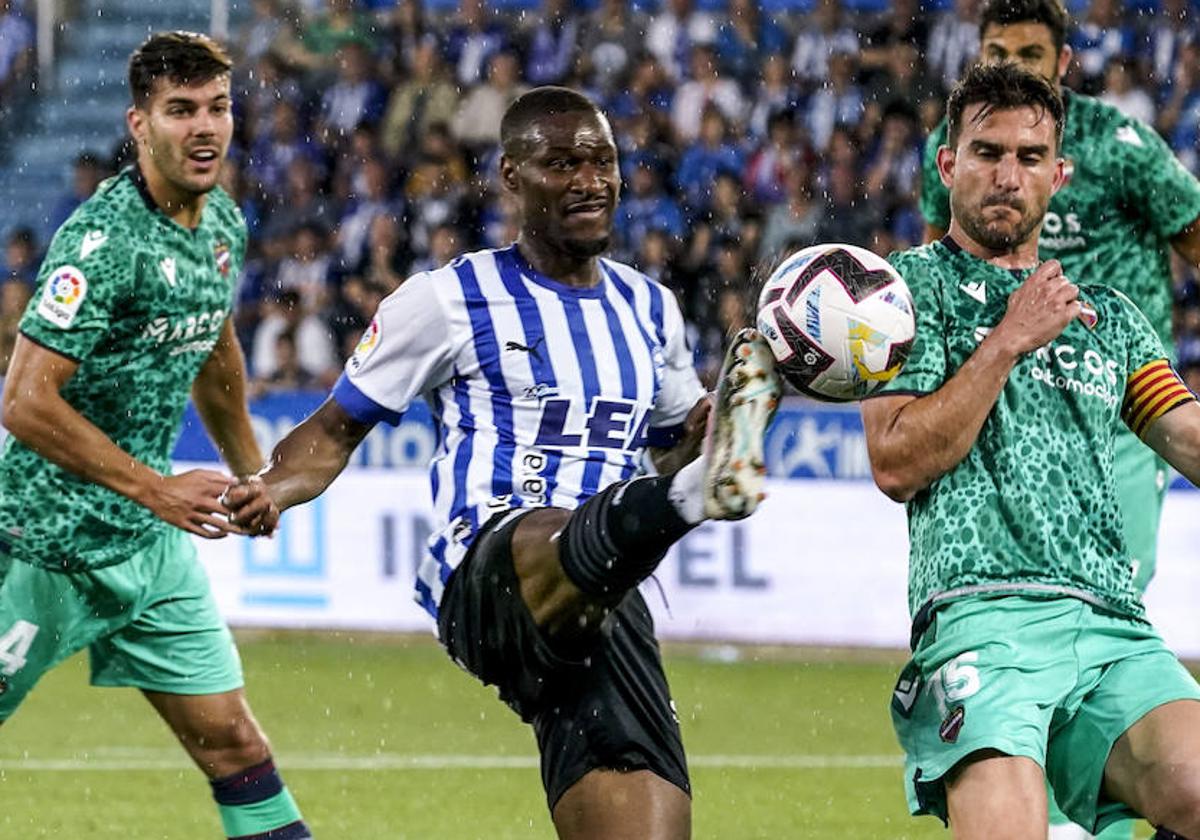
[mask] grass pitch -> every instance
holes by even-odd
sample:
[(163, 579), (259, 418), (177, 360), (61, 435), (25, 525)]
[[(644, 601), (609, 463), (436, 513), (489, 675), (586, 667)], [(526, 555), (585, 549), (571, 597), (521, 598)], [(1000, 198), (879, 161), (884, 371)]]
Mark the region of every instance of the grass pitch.
[[(251, 704), (273, 742), (276, 758), (311, 827), (320, 840), (483, 840), (551, 840), (554, 836), (541, 791), (533, 735), (493, 694), (451, 664), (432, 639), (344, 634), (242, 635), (240, 641)], [(691, 763), (694, 788), (694, 836), (699, 840), (749, 840), (753, 838), (882, 838), (893, 840), (949, 837), (936, 819), (908, 817), (902, 793), (900, 758), (886, 708), (901, 655), (747, 650), (714, 658), (710, 649), (669, 647), (666, 663)], [(137, 691), (88, 688), (86, 661), (78, 656), (46, 677), (11, 721), (0, 728), (0, 839), (59, 838), (185, 840), (222, 836), (206, 783)]]

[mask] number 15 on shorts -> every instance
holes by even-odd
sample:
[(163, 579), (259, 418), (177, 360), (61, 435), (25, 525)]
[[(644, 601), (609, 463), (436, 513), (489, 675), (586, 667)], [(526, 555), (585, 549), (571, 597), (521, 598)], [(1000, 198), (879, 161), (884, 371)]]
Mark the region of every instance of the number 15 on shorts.
[[(950, 703), (956, 703), (975, 694), (980, 690), (981, 682), (978, 668), (971, 664), (978, 661), (978, 652), (968, 650), (945, 663), (933, 673), (929, 680), (929, 687), (937, 704), (939, 715), (944, 717), (948, 712)], [(922, 687), (922, 676), (916, 663), (910, 661), (901, 674), (893, 693), (893, 709), (902, 717), (909, 717)]]

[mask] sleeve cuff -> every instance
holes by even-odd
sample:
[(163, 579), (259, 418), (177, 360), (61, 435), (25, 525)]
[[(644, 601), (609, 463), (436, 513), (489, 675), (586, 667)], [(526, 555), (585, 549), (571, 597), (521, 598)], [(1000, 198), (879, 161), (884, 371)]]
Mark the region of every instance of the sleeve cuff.
[(25, 329), (19, 329), (20, 334), (28, 340), (42, 348), (65, 358), (77, 364), (81, 364), (83, 360), (81, 356), (77, 356), (55, 347), (40, 337), (34, 335)]
[(402, 417), (401, 413), (387, 408), (376, 402), (356, 387), (344, 372), (333, 386), (331, 396), (354, 420), (366, 424), (385, 422), (395, 427)]
[(668, 427), (650, 428), (647, 433), (647, 446), (660, 449), (669, 449), (676, 445), (683, 436), (684, 423)]

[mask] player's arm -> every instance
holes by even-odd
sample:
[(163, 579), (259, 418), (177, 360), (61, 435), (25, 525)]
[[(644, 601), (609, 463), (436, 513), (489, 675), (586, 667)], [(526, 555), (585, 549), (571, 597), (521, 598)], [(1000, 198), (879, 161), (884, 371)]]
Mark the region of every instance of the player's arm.
[(156, 516), (187, 531), (205, 537), (218, 537), (237, 530), (217, 514), (223, 511), (217, 499), (229, 484), (229, 478), (212, 470), (195, 470), (175, 476), (163, 476), (116, 445), (107, 435), (76, 410), (62, 396), (61, 391), (77, 370), (78, 362), (39, 345), (23, 335), (18, 335), (3, 391), (3, 424), (14, 437), (39, 455), (87, 481), (104, 486), (150, 509)]
[(1142, 435), (1142, 439), (1195, 486), (1200, 487), (1200, 405), (1193, 397), (1152, 423)]
[(1058, 261), (1049, 261), (1041, 265), (1009, 298), (1006, 315), (964, 364), (938, 389), (922, 396), (900, 394), (877, 397), (863, 402), (862, 412), (870, 460), (876, 483), (885, 494), (897, 501), (907, 501), (958, 465), (968, 454), (1018, 358), (1056, 338), (1079, 311), (1077, 288), (1063, 276)]
[(449, 322), (445, 315), (433, 280), (427, 272), (408, 279), (381, 303), (369, 327), (327, 400), (276, 445), (264, 470), (230, 489), (224, 500), (231, 513), (231, 520), (255, 534), (271, 534), (282, 511), (317, 497), (343, 471), (356, 447), (379, 421), (396, 425), (409, 404), (427, 387), (433, 388), (449, 380), (454, 372), (454, 346)]
[(946, 124), (944, 119), (926, 140), (923, 150), (922, 163), (921, 191), (919, 199), (919, 208), (924, 220), (924, 242), (928, 243), (939, 240), (946, 235), (950, 218), (949, 191), (942, 179), (937, 164), (937, 153), (942, 144), (947, 142)]
[(1197, 217), (1171, 240), (1175, 250), (1191, 265), (1195, 267), (1200, 267), (1200, 217)]
[(693, 354), (687, 343), (685, 323), (675, 297), (662, 289), (665, 338), (662, 384), (651, 415), (648, 450), (650, 459), (659, 475), (674, 472), (699, 457), (711, 407), (711, 399), (700, 382), (693, 364)]
[(281, 512), (295, 505), (306, 502), (320, 495), (344, 469), (354, 451), (375, 424), (356, 420), (331, 396), (312, 414), (285, 436), (273, 450), (268, 464), (259, 474), (230, 489), (224, 500), (232, 512), (230, 519), (253, 533), (268, 534), (274, 530)]
[(248, 476), (263, 467), (263, 457), (253, 433), (246, 401), (246, 366), (231, 320), (227, 318), (214, 348), (194, 381), (191, 395), (197, 411), (222, 457), (236, 476)]
[(1171, 242), (1174, 249), (1193, 266), (1200, 267), (1200, 181), (1181, 162), (1170, 147), (1154, 129), (1136, 120), (1125, 120), (1118, 126), (1109, 145), (1113, 153), (1112, 163), (1121, 201), (1137, 216), (1139, 225), (1145, 225), (1156, 235)]
[(1148, 343), (1156, 345), (1157, 353), (1129, 375), (1121, 408), (1121, 418), (1125, 425), (1195, 485), (1200, 486), (1200, 405), (1164, 356), (1150, 327), (1147, 323), (1142, 330)]
[(700, 455), (712, 402), (709, 396), (705, 395), (696, 402), (684, 422), (681, 436), (674, 446), (669, 448), (650, 447), (648, 451), (653, 464), (658, 474), (666, 474), (674, 472), (696, 459)]

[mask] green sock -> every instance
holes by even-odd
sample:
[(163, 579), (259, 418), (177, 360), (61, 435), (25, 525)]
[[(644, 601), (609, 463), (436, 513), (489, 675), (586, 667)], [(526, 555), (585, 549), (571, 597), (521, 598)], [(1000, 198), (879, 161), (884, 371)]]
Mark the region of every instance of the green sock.
[(232, 840), (311, 840), (311, 835), (291, 794), (284, 785), (271, 759), (223, 778), (210, 781), (226, 836)]

